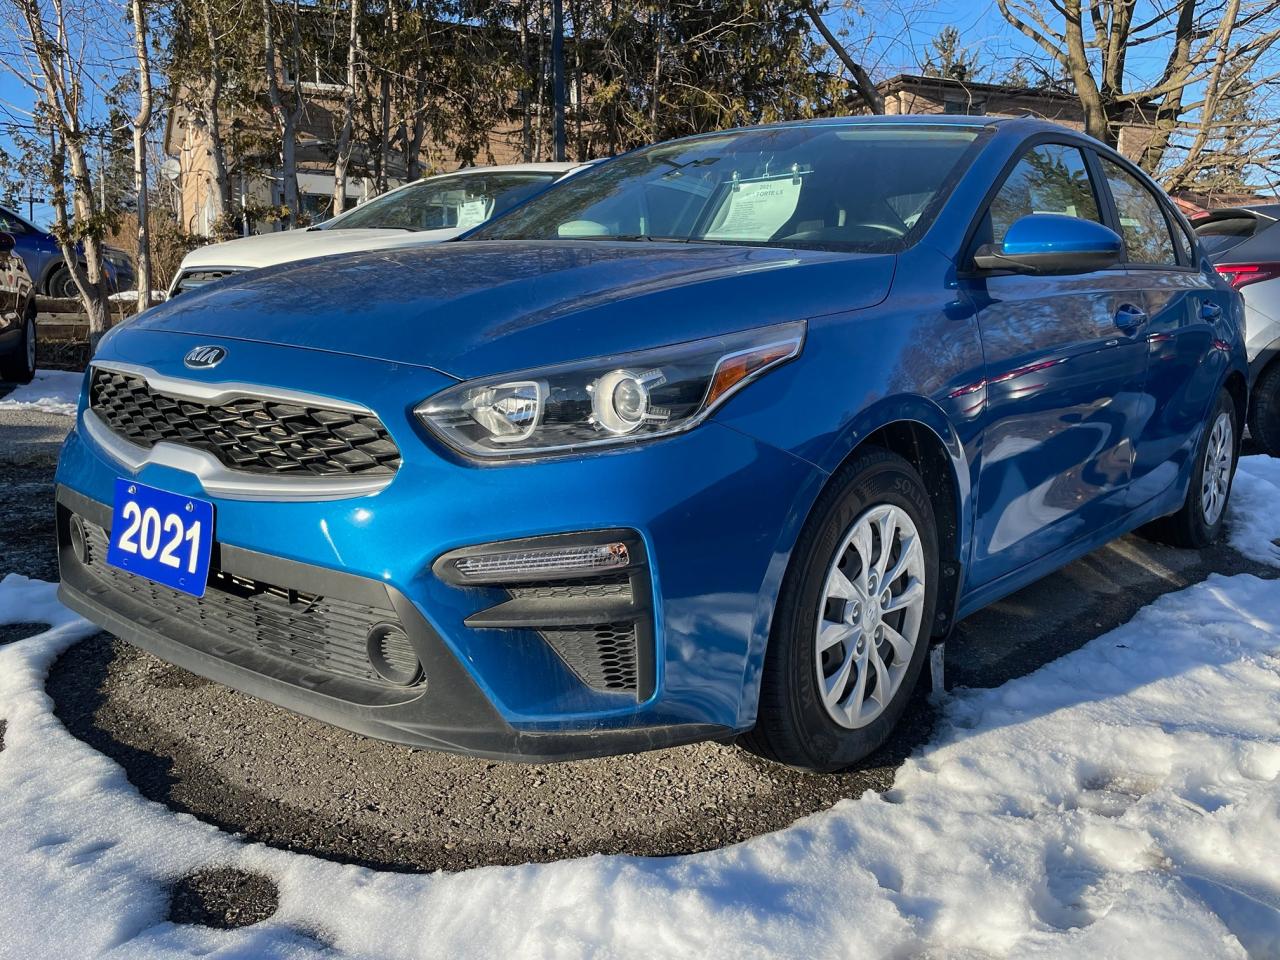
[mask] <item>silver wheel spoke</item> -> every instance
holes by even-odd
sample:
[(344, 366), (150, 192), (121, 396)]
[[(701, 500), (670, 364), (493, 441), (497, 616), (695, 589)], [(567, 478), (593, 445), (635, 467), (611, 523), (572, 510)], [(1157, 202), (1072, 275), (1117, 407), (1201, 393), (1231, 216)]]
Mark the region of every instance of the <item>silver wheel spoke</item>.
[(894, 565), (885, 575), (884, 585), (891, 584), (900, 578), (912, 561), (916, 559), (916, 555), (919, 550), (918, 540), (913, 536), (909, 537), (903, 536), (901, 543), (901, 553)]
[(867, 675), (867, 659), (864, 655), (858, 664), (858, 675), (854, 688), (846, 702), (842, 706), (841, 712), (847, 722), (856, 725), (861, 716), (865, 700)]
[(912, 579), (901, 593), (894, 596), (891, 602), (881, 609), (884, 614), (894, 613), (904, 609), (923, 599), (924, 591), (924, 584), (917, 579)]
[(855, 529), (849, 545), (858, 553), (861, 561), (861, 568), (856, 585), (864, 595), (868, 594), (867, 576), (872, 568), (872, 540), (870, 528), (860, 524)]
[(880, 517), (878, 523), (880, 538), (880, 553), (875, 566), (876, 580), (878, 589), (883, 590), (887, 583), (885, 576), (887, 569), (895, 534), (897, 530), (894, 511), (886, 510)]
[(848, 680), (855, 658), (854, 650), (850, 648), (847, 652), (842, 664), (835, 674), (824, 682), (823, 699), (829, 708), (837, 707), (841, 695)]
[(852, 581), (840, 569), (834, 568), (828, 580), (826, 592), (829, 597), (836, 597), (846, 600), (858, 599), (863, 595)]
[(894, 691), (888, 668), (884, 663), (875, 645), (871, 644), (869, 650), (869, 663), (876, 671), (877, 681), (873, 699), (882, 710), (887, 705)]
[(895, 653), (895, 663), (908, 661), (913, 651), (913, 644), (904, 637), (901, 633), (886, 624), (883, 628), (885, 637), (893, 648)]
[(845, 641), (854, 643), (861, 634), (861, 628), (841, 621), (837, 623), (829, 622), (823, 625), (820, 629), (818, 640), (818, 650), (820, 654)]

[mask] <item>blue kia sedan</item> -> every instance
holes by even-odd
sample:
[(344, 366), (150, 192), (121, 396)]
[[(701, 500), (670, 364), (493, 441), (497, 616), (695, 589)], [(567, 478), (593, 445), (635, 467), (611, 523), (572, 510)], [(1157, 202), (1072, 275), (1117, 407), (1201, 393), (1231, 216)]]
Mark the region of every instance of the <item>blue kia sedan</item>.
[(1223, 526), (1247, 399), (1241, 299), (1207, 262), (1186, 222), (1149, 178), (1107, 147), (1057, 125), (1026, 119), (893, 117), (790, 123), (709, 134), (644, 148), (573, 177), (458, 242), (305, 261), (214, 284), (114, 328), (95, 355), (56, 479), (63, 601), (109, 631), (189, 670), (313, 717), (400, 743), (504, 759), (569, 759), (731, 738), (770, 759), (817, 772), (847, 767), (883, 743), (906, 708), (930, 646), (968, 614), (1132, 529), (1191, 549), (1212, 542)]

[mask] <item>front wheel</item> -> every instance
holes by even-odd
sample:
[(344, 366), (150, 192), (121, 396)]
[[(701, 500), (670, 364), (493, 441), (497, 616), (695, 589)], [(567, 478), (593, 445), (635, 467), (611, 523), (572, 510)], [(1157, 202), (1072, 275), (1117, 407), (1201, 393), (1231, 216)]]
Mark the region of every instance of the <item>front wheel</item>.
[(79, 291), (71, 272), (64, 263), (58, 266), (50, 276), (46, 284), (49, 297), (60, 299), (74, 299), (79, 297)]
[(37, 335), (34, 311), (29, 311), (24, 318), (22, 325), (22, 338), (14, 350), (0, 360), (0, 380), (21, 384), (29, 383), (34, 377), (36, 365)]
[(798, 541), (779, 598), (764, 667), (756, 728), (740, 740), (743, 747), (769, 759), (806, 770), (828, 772), (850, 766), (883, 744), (903, 714), (927, 655), (938, 582), (938, 545), (933, 509), (922, 479), (910, 463), (886, 450), (865, 451), (839, 472), (820, 499)]
[(1225, 517), (1238, 457), (1238, 428), (1235, 404), (1229, 392), (1223, 389), (1219, 394), (1204, 431), (1193, 467), (1192, 478), (1184, 503), (1177, 512), (1146, 525), (1138, 531), (1147, 538), (1185, 548), (1202, 548), (1216, 542), (1225, 526)]

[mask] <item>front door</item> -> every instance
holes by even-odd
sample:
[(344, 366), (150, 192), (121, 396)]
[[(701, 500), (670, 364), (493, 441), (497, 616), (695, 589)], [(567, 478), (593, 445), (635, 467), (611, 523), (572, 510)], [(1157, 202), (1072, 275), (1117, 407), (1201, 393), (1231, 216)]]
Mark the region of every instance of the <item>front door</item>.
[[(992, 582), (1124, 517), (1137, 437), (1143, 420), (1143, 391), (1146, 377), (1145, 304), (1141, 284), (1122, 268), (1071, 276), (990, 275), (964, 281), (977, 309), (985, 357), (987, 396), (969, 582), (972, 587)], [(1068, 144), (1043, 143), (1029, 149), (1013, 169), (991, 203), (976, 243), (999, 242), (1014, 220), (1033, 213), (1064, 214), (1102, 222), (1100, 196), (1080, 148)]]

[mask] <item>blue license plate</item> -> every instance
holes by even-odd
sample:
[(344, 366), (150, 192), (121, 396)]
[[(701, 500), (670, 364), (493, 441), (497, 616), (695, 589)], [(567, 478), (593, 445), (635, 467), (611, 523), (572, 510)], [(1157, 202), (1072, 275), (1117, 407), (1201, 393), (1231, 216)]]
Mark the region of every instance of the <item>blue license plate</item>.
[(213, 505), (206, 501), (178, 495), (125, 479), (116, 479), (113, 516), (107, 562), (113, 566), (197, 597), (204, 596), (208, 576), (213, 538)]

